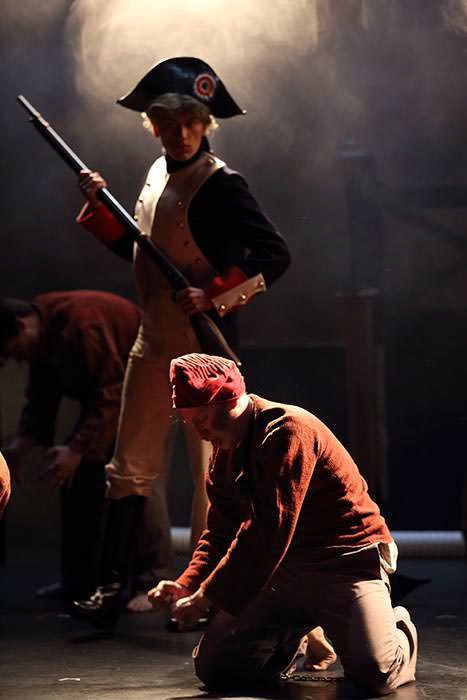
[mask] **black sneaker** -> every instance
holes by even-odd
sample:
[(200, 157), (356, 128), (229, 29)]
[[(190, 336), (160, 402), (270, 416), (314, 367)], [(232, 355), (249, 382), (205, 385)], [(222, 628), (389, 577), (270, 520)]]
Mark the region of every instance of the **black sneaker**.
[(78, 600), (73, 601), (74, 609), (76, 613), (85, 618), (96, 627), (106, 630), (113, 630), (117, 623), (120, 612), (122, 597), (122, 587), (120, 583), (114, 583), (98, 587), (94, 594), (85, 600)]

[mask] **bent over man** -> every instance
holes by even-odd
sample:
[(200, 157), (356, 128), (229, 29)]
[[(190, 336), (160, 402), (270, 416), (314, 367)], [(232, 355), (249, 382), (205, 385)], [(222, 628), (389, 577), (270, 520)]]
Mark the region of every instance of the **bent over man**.
[[(305, 636), (309, 631), (322, 626), (340, 659), (346, 675), (356, 683), (382, 695), (415, 679), (417, 634), (406, 608), (391, 608), (387, 573), (394, 570), (397, 549), (380, 511), (367, 492), (367, 486), (352, 458), (333, 434), (317, 417), (298, 407), (276, 403), (246, 392), (243, 378), (235, 364), (223, 358), (191, 353), (171, 362), (170, 376), (173, 389), (173, 402), (183, 419), (214, 445), (207, 483), (209, 505), (207, 526), (187, 568), (176, 581), (161, 582), (147, 594), (156, 609), (167, 607), (182, 624), (191, 624), (212, 605), (217, 611), (194, 653), (196, 674), (211, 689), (235, 683), (246, 685), (276, 679), (290, 668)], [(323, 645), (323, 653), (329, 656), (329, 645)]]
[[(105, 479), (104, 465), (111, 455), (116, 434), (123, 379), (128, 355), (136, 336), (140, 317), (139, 309), (132, 302), (112, 294), (88, 290), (46, 293), (35, 297), (31, 302), (14, 299), (0, 299), (0, 356), (29, 364), (29, 370), (24, 403), (15, 437), (4, 453), (14, 479), (20, 483), (25, 457), (35, 445), (48, 447), (48, 468), (44, 475), (52, 486), (60, 489), (61, 509), (61, 585), (38, 590), (38, 594), (72, 600), (78, 596), (89, 595), (96, 586), (99, 537), (104, 503)], [(55, 422), (60, 402), (64, 396), (80, 403), (80, 414), (65, 444), (53, 446)]]
[[(101, 587), (91, 599), (77, 603), (79, 609), (98, 625), (109, 626), (115, 621), (125, 574), (125, 565), (142, 501), (151, 494), (154, 480), (157, 499), (155, 508), (164, 537), (159, 543), (159, 550), (164, 549), (166, 565), (170, 560), (170, 541), (165, 494), (165, 478), (168, 466), (166, 449), (171, 419), (171, 407), (168, 371), (170, 360), (180, 354), (201, 350), (190, 322), (190, 315), (202, 311), (212, 315), (232, 345), (236, 343), (236, 310), (276, 280), (289, 265), (289, 254), (285, 242), (253, 198), (243, 177), (230, 169), (210, 149), (206, 134), (216, 126), (214, 117), (229, 118), (243, 113), (210, 65), (196, 58), (178, 57), (163, 61), (150, 70), (130, 93), (118, 101), (123, 107), (143, 113), (154, 136), (161, 141), (164, 154), (151, 166), (136, 206), (136, 217), (141, 230), (148, 235), (189, 280), (190, 286), (175, 295), (166, 277), (139, 248), (134, 251), (134, 269), (143, 315), (140, 331), (131, 355), (126, 377), (119, 431), (115, 453), (107, 469), (110, 491), (113, 530), (109, 527), (106, 534), (105, 569)], [(98, 192), (105, 183), (98, 173), (83, 172), (79, 181), (88, 201), (78, 220), (114, 251), (131, 257), (133, 249), (132, 239), (122, 226), (99, 201)], [(210, 448), (186, 425), (190, 438), (188, 443), (195, 484), (191, 541), (196, 542), (204, 526), (206, 506), (204, 481)]]

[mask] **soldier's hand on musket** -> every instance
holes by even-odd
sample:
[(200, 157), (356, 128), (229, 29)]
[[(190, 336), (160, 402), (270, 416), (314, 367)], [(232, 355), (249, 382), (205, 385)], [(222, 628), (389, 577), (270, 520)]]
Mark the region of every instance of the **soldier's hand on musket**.
[(80, 171), (78, 183), (81, 191), (93, 208), (100, 207), (101, 203), (97, 196), (100, 189), (107, 187), (107, 183), (98, 171), (83, 170)]
[(175, 300), (186, 314), (189, 315), (199, 312), (204, 312), (212, 308), (212, 301), (202, 289), (195, 287), (188, 287), (175, 293)]

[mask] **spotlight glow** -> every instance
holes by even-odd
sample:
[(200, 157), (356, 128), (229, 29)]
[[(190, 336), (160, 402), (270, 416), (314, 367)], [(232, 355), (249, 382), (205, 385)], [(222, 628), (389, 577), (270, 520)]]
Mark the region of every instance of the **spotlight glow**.
[(75, 0), (72, 5), (67, 27), (74, 50), (77, 69), (77, 85), (82, 94), (99, 96), (107, 103), (126, 90), (152, 65), (158, 61), (174, 55), (193, 55), (202, 57), (222, 75), (228, 72), (230, 85), (237, 80), (244, 88), (254, 71), (256, 63), (267, 55), (272, 64), (297, 58), (316, 44), (319, 31), (319, 16), (327, 13), (328, 0), (240, 0), (234, 3), (229, 0), (141, 0), (137, 3), (127, 0), (116, 0), (106, 3), (96, 0)]

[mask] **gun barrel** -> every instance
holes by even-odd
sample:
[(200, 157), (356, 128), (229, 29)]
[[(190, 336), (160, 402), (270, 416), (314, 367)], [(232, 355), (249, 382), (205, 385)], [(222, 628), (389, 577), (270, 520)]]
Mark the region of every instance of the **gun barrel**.
[[(170, 278), (175, 287), (179, 289), (187, 286), (188, 282), (181, 273), (172, 266), (161, 250), (154, 251), (154, 244), (139, 228), (133, 218), (107, 188), (103, 188), (98, 192), (98, 197), (117, 218), (121, 221), (135, 241), (144, 248), (146, 253), (159, 264), (163, 263), (166, 269), (171, 271)], [(90, 170), (87, 166), (68, 145), (23, 95), (18, 95), (17, 99), (31, 116), (31, 122), (52, 147), (78, 175), (81, 170)]]
[(38, 119), (44, 121), (41, 114), (36, 110), (26, 98), (22, 95), (17, 95), (17, 99), (20, 103), (33, 118)]
[(23, 95), (18, 95), (17, 99), (30, 115), (32, 124), (36, 128), (52, 147), (67, 163), (77, 174), (84, 169), (88, 169), (86, 165), (68, 145)]

